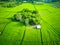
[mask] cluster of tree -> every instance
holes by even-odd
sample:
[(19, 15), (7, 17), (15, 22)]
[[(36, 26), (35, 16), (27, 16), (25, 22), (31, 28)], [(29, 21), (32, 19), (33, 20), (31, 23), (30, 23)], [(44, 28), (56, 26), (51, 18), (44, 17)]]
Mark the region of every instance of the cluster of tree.
[(16, 2), (21, 2), (26, 1), (30, 2), (34, 1), (43, 2), (53, 2), (60, 1), (60, 0), (0, 0), (1, 1), (5, 1)]
[(11, 2), (3, 3), (5, 2), (1, 3), (0, 3), (2, 7), (5, 7), (10, 8), (15, 7), (21, 4), (22, 3)]
[(4, 7), (13, 7), (17, 5), (14, 3), (7, 3), (2, 5)]
[(32, 11), (27, 9), (23, 9), (23, 10), (14, 15), (13, 18), (16, 22), (17, 21), (21, 22), (26, 25), (36, 25), (40, 23), (39, 21), (40, 21), (38, 12), (35, 10)]

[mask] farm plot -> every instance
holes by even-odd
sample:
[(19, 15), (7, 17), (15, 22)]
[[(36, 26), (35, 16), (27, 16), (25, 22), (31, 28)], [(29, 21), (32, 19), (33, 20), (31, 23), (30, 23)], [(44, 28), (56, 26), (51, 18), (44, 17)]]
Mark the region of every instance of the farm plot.
[[(27, 8), (31, 10), (35, 10), (34, 5), (29, 3), (23, 3), (23, 4), (13, 8), (6, 8), (0, 7), (0, 11), (1, 9), (0, 14), (1, 15), (0, 18), (1, 18), (0, 21), (0, 30), (2, 31), (4, 29), (3, 33), (0, 37), (0, 45), (60, 45), (60, 35), (59, 37), (60, 31), (60, 20), (59, 22), (60, 17), (60, 13), (58, 12), (60, 12), (60, 8), (55, 8), (49, 5), (50, 4), (39, 5), (35, 5), (36, 8), (40, 15), (38, 19), (41, 19), (41, 23), (42, 29), (41, 30), (39, 29), (33, 29), (33, 28), (28, 26), (24, 26), (23, 24), (19, 22), (15, 22), (8, 19), (9, 18), (13, 17), (13, 15), (17, 13), (17, 12), (23, 10), (21, 9)], [(8, 25), (6, 27), (4, 26), (8, 23)], [(11, 22), (9, 23), (7, 22)], [(5, 20), (6, 19), (8, 20)]]

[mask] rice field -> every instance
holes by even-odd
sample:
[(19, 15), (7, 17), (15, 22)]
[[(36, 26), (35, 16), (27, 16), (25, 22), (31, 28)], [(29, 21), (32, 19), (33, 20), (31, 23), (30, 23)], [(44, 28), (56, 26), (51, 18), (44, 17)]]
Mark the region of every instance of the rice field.
[[(0, 45), (60, 45), (60, 8), (57, 8), (53, 6), (53, 4), (46, 3), (42, 4), (38, 4), (40, 5), (36, 4), (26, 3), (22, 3), (21, 5), (11, 8), (6, 8), (8, 7), (5, 8), (1, 6), (0, 7), (0, 33), (1, 31), (0, 38)], [(13, 15), (17, 13), (17, 12), (22, 10), (23, 9), (26, 8), (30, 10), (37, 10), (38, 11), (40, 16), (37, 18), (41, 20), (41, 22), (40, 20), (42, 28), (40, 29), (35, 29), (30, 26), (24, 26), (22, 23), (13, 21), (10, 19), (9, 18), (13, 17)]]

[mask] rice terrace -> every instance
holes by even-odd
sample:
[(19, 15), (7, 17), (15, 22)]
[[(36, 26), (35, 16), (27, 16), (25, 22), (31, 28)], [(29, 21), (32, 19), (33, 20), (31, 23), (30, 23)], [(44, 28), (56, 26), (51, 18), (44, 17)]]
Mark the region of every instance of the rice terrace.
[(60, 0), (0, 0), (0, 45), (60, 45)]

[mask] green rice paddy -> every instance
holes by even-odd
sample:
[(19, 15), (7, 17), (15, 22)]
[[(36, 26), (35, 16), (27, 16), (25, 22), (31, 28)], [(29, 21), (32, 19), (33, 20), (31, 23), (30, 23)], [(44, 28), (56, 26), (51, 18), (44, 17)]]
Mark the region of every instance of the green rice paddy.
[[(5, 8), (0, 6), (0, 32), (2, 32), (0, 35), (0, 45), (60, 45), (60, 8), (55, 8), (53, 5), (53, 4), (46, 3), (37, 5), (38, 4), (34, 4), (34, 5), (30, 3), (24, 3), (20, 5), (12, 8), (6, 8), (8, 7)], [(36, 7), (36, 9), (39, 13), (40, 16), (37, 18), (41, 20), (41, 22), (40, 20), (42, 28), (40, 29), (34, 29), (30, 26), (25, 26), (21, 23), (20, 22), (10, 21), (12, 20), (8, 18), (14, 17), (12, 16), (17, 13), (17, 12), (22, 10), (23, 9), (26, 8), (27, 8), (31, 10), (35, 10)], [(35, 5), (35, 9), (34, 7)]]

